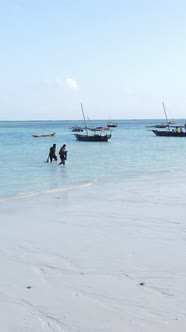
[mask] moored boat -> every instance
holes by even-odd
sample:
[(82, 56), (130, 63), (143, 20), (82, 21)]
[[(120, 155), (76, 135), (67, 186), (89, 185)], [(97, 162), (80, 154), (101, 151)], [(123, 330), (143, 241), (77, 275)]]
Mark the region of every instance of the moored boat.
[(153, 133), (157, 136), (164, 136), (179, 137), (186, 137), (186, 132), (181, 129), (185, 126), (179, 126), (174, 129), (170, 129), (170, 126), (168, 131), (168, 129), (164, 130), (152, 130)]
[[(174, 121), (169, 121), (167, 115), (167, 114), (164, 103), (162, 102), (163, 107), (165, 115), (166, 121), (168, 123), (164, 124), (151, 126), (147, 126), (150, 127), (159, 128), (160, 130), (154, 129), (152, 129), (152, 132), (157, 136), (175, 137), (186, 137), (186, 125), (182, 125), (176, 126), (178, 125), (174, 125), (171, 123), (175, 123), (175, 119)], [(163, 130), (160, 129), (165, 129)]]
[(107, 123), (107, 127), (112, 128), (118, 127), (116, 126), (119, 125), (115, 122), (111, 120), (110, 115), (109, 113), (109, 121)]
[(73, 131), (71, 132), (83, 132), (83, 128), (80, 126), (76, 126), (78, 125), (74, 126), (71, 128), (69, 128)]
[(53, 133), (39, 134), (33, 134), (32, 137), (51, 137), (55, 135), (55, 132)]
[(81, 108), (83, 117), (85, 124), (85, 126), (86, 134), (80, 134), (78, 133), (74, 134), (74, 135), (78, 141), (89, 142), (107, 142), (111, 137), (111, 131), (109, 134), (105, 133), (105, 130), (111, 130), (107, 127), (99, 127), (91, 128), (87, 127), (87, 125), (83, 109), (83, 106), (81, 102)]
[(113, 128), (117, 127), (117, 123), (115, 122), (108, 121), (110, 122), (107, 123), (107, 127)]
[(161, 129), (166, 128), (170, 125), (164, 124), (156, 124), (158, 125), (154, 125), (146, 126), (146, 128), (163, 128)]
[[(107, 134), (105, 133), (104, 128), (102, 129), (92, 129), (88, 128), (85, 130), (87, 130), (86, 134), (77, 134), (79, 133), (74, 134), (76, 138), (78, 141), (97, 142), (107, 142), (111, 137), (111, 133)], [(91, 132), (92, 130), (92, 134)]]

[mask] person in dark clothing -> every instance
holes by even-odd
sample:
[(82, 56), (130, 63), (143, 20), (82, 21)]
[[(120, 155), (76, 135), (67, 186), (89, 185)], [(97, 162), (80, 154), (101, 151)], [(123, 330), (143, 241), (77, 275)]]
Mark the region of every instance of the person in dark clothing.
[(52, 148), (51, 146), (49, 152), (49, 156), (50, 162), (52, 162), (54, 158), (55, 161), (57, 161), (56, 150), (56, 144), (53, 144)]
[(65, 165), (65, 160), (66, 162), (67, 156), (66, 145), (65, 144), (60, 148), (59, 153), (61, 161), (59, 164), (60, 166), (61, 164)]

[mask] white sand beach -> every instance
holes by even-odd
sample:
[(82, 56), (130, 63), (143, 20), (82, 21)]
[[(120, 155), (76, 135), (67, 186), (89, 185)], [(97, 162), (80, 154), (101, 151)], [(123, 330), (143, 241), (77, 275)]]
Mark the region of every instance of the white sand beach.
[(165, 177), (156, 179), (117, 185), (118, 184), (103, 185), (97, 184), (81, 188), (13, 200), (0, 205), (0, 254), (1, 266), (0, 289), (0, 332), (7, 332), (112, 332), (182, 332), (186, 330), (186, 265), (185, 260), (186, 246), (185, 179), (181, 182)]

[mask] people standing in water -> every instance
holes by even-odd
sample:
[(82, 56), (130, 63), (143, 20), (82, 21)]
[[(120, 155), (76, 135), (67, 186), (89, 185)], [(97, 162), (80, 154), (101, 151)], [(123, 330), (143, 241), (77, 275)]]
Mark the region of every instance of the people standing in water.
[(50, 159), (51, 164), (54, 158), (55, 161), (57, 161), (56, 150), (56, 143), (55, 145), (54, 143), (52, 147), (50, 147), (48, 159)]
[(67, 158), (66, 144), (65, 144), (60, 148), (59, 153), (61, 161), (59, 164), (60, 166), (61, 164), (65, 165), (65, 162)]

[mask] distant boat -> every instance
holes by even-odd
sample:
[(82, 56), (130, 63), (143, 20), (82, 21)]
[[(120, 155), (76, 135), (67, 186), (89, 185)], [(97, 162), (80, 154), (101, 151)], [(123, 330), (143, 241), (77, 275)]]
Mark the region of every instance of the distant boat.
[[(179, 137), (186, 137), (186, 132), (181, 129), (185, 127), (183, 126), (179, 126), (175, 127), (174, 125), (174, 129), (170, 130), (152, 130), (153, 133), (157, 136), (164, 136)], [(173, 128), (172, 126), (171, 128)]]
[(36, 137), (51, 137), (55, 135), (55, 132), (53, 133), (39, 134), (34, 134), (31, 136)]
[(110, 121), (107, 123), (107, 127), (112, 128), (117, 127), (118, 124), (115, 122)]
[[(169, 121), (167, 115), (164, 103), (162, 102), (163, 107), (165, 115), (166, 120), (166, 124), (150, 126), (148, 127), (161, 128), (166, 130), (162, 130), (152, 129), (152, 132), (157, 136), (175, 137), (186, 137), (186, 126), (181, 126), (173, 125), (171, 124), (176, 122), (174, 121)], [(184, 128), (184, 132), (183, 130)]]
[(166, 128), (170, 125), (166, 124), (156, 124), (158, 125), (154, 125), (146, 126), (146, 128), (163, 128), (161, 129)]
[(86, 127), (86, 134), (77, 134), (79, 133), (74, 134), (77, 140), (81, 141), (98, 142), (106, 142), (111, 138), (111, 134), (105, 134), (105, 130), (109, 130), (106, 128), (100, 127), (94, 128), (90, 128)]
[(72, 131), (73, 132), (83, 132), (83, 128), (79, 126), (75, 125), (77, 126), (72, 126), (74, 127), (70, 128)]
[(108, 131), (112, 130), (108, 127), (98, 126), (96, 127), (87, 127), (88, 130), (93, 131), (107, 131), (110, 130)]
[(169, 121), (167, 122), (169, 123), (165, 123), (153, 125), (146, 126), (146, 128), (163, 128), (161, 129), (169, 127), (171, 124), (175, 124), (177, 122), (175, 120), (171, 120)]
[(87, 127), (87, 125), (83, 109), (83, 106), (81, 102), (81, 108), (83, 117), (85, 124), (85, 126), (86, 134), (77, 134), (79, 133), (74, 134), (76, 138), (78, 141), (91, 142), (107, 142), (111, 137), (111, 133), (107, 134), (106, 135), (105, 130), (108, 130), (108, 128), (100, 127), (91, 128)]
[(110, 117), (110, 113), (109, 115), (109, 121), (107, 123), (107, 127), (112, 128), (118, 127), (116, 126), (119, 125), (115, 122), (111, 121)]

